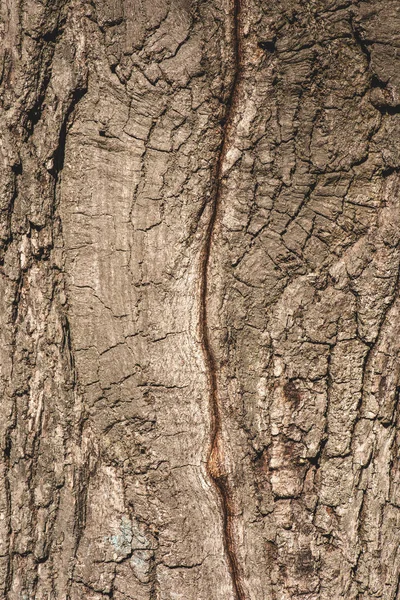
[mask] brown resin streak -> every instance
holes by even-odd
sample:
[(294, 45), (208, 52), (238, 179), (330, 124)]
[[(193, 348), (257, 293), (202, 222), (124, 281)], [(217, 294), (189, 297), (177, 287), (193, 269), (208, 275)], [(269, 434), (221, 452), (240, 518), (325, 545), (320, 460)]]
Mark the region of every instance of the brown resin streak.
[(233, 0), (233, 29), (232, 40), (234, 64), (234, 72), (229, 95), (226, 106), (220, 151), (215, 168), (215, 187), (210, 216), (205, 237), (201, 265), (201, 288), (200, 329), (204, 354), (209, 378), (211, 423), (210, 444), (207, 462), (207, 471), (216, 488), (221, 500), (224, 542), (224, 546), (232, 579), (236, 600), (246, 600), (235, 543), (234, 526), (234, 514), (231, 487), (224, 469), (224, 465), (222, 441), (222, 415), (218, 396), (217, 363), (210, 339), (209, 332), (207, 299), (208, 293), (208, 272), (214, 231), (217, 220), (222, 192), (223, 166), (229, 144), (233, 120), (238, 103), (238, 92), (241, 75), (241, 43), (240, 24), (241, 0)]

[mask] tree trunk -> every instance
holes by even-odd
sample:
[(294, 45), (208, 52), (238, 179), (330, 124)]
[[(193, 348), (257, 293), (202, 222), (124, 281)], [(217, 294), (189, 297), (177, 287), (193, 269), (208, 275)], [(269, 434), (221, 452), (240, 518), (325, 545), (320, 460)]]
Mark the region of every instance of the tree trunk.
[(400, 600), (400, 491), (398, 411), (400, 335), (399, 263), (400, 219), (400, 10), (395, 0), (2, 0), (0, 167), (2, 461), (0, 495), (0, 596), (6, 600), (321, 600)]

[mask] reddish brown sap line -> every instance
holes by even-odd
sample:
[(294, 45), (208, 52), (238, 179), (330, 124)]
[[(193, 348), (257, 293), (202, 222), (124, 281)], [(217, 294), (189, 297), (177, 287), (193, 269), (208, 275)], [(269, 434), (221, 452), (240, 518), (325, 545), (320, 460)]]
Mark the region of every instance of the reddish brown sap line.
[(201, 293), (200, 328), (205, 359), (208, 372), (210, 390), (211, 438), (207, 464), (207, 471), (217, 490), (221, 500), (223, 520), (224, 546), (231, 574), (236, 600), (246, 600), (235, 546), (234, 531), (234, 514), (230, 486), (226, 476), (223, 471), (223, 457), (221, 456), (222, 424), (221, 408), (219, 404), (216, 368), (216, 360), (209, 336), (207, 301), (208, 289), (208, 271), (214, 230), (218, 214), (222, 187), (222, 169), (229, 143), (229, 134), (238, 101), (238, 87), (240, 82), (241, 68), (240, 0), (233, 0), (233, 36), (234, 74), (225, 114), (225, 120), (221, 148), (215, 170), (215, 190), (210, 219), (206, 231), (201, 266)]

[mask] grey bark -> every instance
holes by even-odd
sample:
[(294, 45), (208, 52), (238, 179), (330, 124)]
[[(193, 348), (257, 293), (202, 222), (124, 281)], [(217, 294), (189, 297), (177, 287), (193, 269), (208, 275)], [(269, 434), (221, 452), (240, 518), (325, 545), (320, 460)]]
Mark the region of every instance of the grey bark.
[(269, 600), (400, 600), (399, 380), (400, 102), (400, 6), (397, 0), (279, 0), (1, 0), (0, 239), (0, 380), (2, 397), (0, 483), (0, 597), (9, 600)]

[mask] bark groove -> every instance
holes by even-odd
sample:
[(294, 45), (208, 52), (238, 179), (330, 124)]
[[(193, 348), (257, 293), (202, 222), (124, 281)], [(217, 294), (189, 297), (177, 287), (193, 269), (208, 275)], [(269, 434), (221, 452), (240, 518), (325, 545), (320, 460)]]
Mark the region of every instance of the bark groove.
[(241, 25), (240, 21), (242, 0), (232, 0), (232, 49), (234, 60), (234, 71), (229, 95), (223, 120), (223, 129), (220, 150), (215, 169), (215, 187), (214, 196), (211, 201), (211, 213), (205, 235), (204, 246), (201, 259), (200, 288), (201, 299), (200, 308), (200, 327), (203, 349), (208, 373), (210, 400), (210, 414), (211, 418), (210, 441), (207, 463), (207, 471), (217, 490), (221, 500), (224, 541), (224, 545), (232, 578), (232, 582), (237, 600), (247, 600), (242, 581), (241, 570), (237, 554), (234, 523), (235, 517), (235, 511), (232, 494), (226, 471), (224, 453), (222, 416), (218, 394), (217, 369), (217, 363), (210, 337), (207, 304), (209, 288), (208, 283), (209, 262), (212, 250), (214, 230), (217, 224), (220, 199), (223, 192), (223, 173), (226, 154), (229, 149), (233, 120), (236, 112), (239, 108), (239, 92), (241, 73)]

